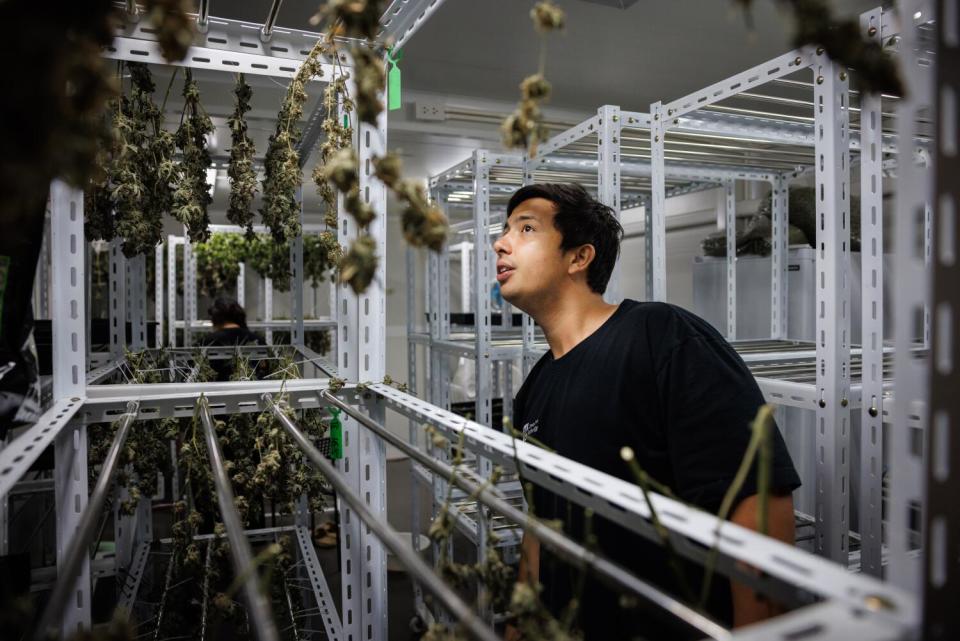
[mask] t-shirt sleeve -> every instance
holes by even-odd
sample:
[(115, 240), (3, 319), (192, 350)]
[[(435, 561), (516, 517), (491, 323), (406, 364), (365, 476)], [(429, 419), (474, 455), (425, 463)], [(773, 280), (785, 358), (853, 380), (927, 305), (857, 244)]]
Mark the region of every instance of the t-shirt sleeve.
[[(673, 488), (680, 498), (715, 514), (736, 474), (751, 437), (751, 424), (764, 400), (760, 390), (747, 367), (731, 347), (720, 340), (694, 335), (686, 338), (674, 347), (657, 374), (663, 426), (671, 467), (674, 473)], [(779, 430), (774, 429), (773, 441), (772, 489), (783, 494), (800, 487), (800, 481)], [(757, 493), (755, 462), (734, 503)]]

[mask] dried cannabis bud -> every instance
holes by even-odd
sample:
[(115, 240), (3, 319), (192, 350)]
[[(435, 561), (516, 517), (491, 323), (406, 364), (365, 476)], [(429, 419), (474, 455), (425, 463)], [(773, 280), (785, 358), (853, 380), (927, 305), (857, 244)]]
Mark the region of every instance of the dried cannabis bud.
[(447, 219), (437, 205), (429, 202), (426, 192), (422, 184), (406, 179), (396, 182), (394, 190), (397, 197), (405, 206), (401, 216), (401, 222), (405, 238), (412, 246), (425, 246), (435, 251), (439, 251), (446, 240), (449, 229)]
[(364, 292), (372, 281), (378, 264), (378, 258), (376, 254), (376, 241), (370, 236), (365, 234), (359, 237), (351, 246), (349, 250), (343, 257), (340, 263), (340, 282), (348, 284), (358, 294)]
[(351, 51), (355, 69), (356, 97), (356, 103), (357, 115), (361, 122), (376, 124), (377, 117), (384, 111), (384, 105), (381, 97), (386, 81), (386, 75), (383, 60), (368, 47), (362, 46), (355, 46)]
[(303, 236), (304, 259), (303, 263), (305, 280), (309, 280), (315, 288), (325, 279), (326, 272), (336, 270), (343, 255), (343, 250), (337, 241), (335, 233), (326, 231), (314, 236)]
[(243, 74), (238, 74), (234, 92), (236, 99), (235, 110), (228, 121), (231, 131), (232, 144), (228, 172), (231, 188), (227, 219), (234, 224), (245, 228), (248, 238), (253, 236), (253, 220), (254, 216), (251, 205), (257, 191), (255, 170), (253, 161), (255, 152), (254, 144), (249, 137), (246, 113), (250, 110), (251, 88), (245, 81)]
[(538, 32), (543, 33), (555, 30), (563, 29), (565, 25), (565, 13), (550, 0), (544, 0), (537, 3), (531, 10), (530, 15)]
[(207, 209), (212, 200), (207, 179), (207, 170), (212, 163), (207, 146), (207, 136), (214, 131), (213, 123), (200, 103), (199, 88), (189, 68), (187, 68), (183, 94), (185, 101), (181, 124), (176, 135), (176, 141), (183, 157), (180, 179), (175, 192), (172, 215), (180, 222), (186, 226), (190, 240), (197, 243), (204, 242), (209, 238), (209, 218)]
[(195, 19), (190, 15), (193, 3), (188, 0), (145, 0), (146, 11), (156, 33), (156, 37), (162, 54), (167, 62), (173, 62), (181, 60), (185, 57), (188, 49), (193, 43), (195, 31)]

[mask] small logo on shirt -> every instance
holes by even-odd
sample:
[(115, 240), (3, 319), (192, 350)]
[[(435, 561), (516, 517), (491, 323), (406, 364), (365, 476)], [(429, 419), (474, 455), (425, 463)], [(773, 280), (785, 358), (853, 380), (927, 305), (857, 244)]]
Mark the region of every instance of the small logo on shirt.
[(526, 442), (526, 437), (533, 434), (537, 432), (539, 428), (539, 418), (531, 423), (527, 423), (523, 425), (522, 429), (523, 441)]

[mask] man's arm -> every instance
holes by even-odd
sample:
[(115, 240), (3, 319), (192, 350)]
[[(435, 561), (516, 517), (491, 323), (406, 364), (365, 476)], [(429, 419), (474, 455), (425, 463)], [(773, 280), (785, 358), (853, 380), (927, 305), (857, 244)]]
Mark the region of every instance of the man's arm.
[[(782, 608), (759, 594), (749, 587), (735, 581), (731, 581), (734, 622), (734, 628), (763, 620), (782, 613)], [(792, 494), (783, 495), (771, 495), (768, 502), (768, 535), (783, 542), (794, 545), (795, 526)], [(741, 501), (731, 518), (732, 522), (755, 531), (759, 529), (758, 517), (760, 504), (758, 495), (752, 495)], [(752, 570), (748, 565), (740, 563), (742, 568)]]
[(538, 538), (529, 532), (524, 532), (521, 545), (521, 553), (518, 571), (518, 582), (525, 582), (531, 585), (536, 585), (539, 581), (540, 542)]

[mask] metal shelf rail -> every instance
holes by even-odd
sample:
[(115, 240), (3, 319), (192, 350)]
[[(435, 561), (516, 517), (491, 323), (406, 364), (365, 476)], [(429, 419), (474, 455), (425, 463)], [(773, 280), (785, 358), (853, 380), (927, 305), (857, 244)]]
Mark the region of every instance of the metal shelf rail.
[[(113, 420), (130, 399), (139, 401), (141, 419), (189, 415), (201, 393), (209, 399), (213, 413), (256, 411), (262, 393), (279, 393), (279, 382), (136, 385), (93, 384), (110, 372), (94, 372), (89, 386), (86, 330), (82, 192), (55, 181), (51, 190), (51, 248), (57, 259), (52, 265), (53, 371), (53, 403), (37, 423), (21, 430), (0, 452), (0, 499), (5, 500), (11, 488), (49, 445), (55, 446), (54, 484), (59, 563), (88, 505), (86, 424)], [(255, 37), (260, 25), (210, 18), (208, 30), (198, 35), (182, 66), (290, 78), (320, 34), (276, 29), (270, 44)], [(345, 635), (357, 639), (385, 640), (386, 553), (382, 543), (354, 512), (355, 505), (343, 503), (340, 544), (345, 570), (342, 580), (341, 619)], [(338, 330), (336, 353), (338, 373), (351, 380), (382, 380), (385, 354), (384, 268), (381, 264), (369, 289), (359, 297), (346, 287), (337, 290)], [(341, 476), (355, 495), (362, 496), (366, 513), (385, 521), (385, 448), (362, 437), (356, 421), (347, 418), (344, 422), (344, 458), (338, 462)], [(135, 331), (131, 349), (145, 347), (145, 277), (142, 257), (130, 261), (135, 273), (130, 285), (116, 246), (110, 271), (112, 347), (123, 348), (125, 341), (121, 331), (129, 310)], [(104, 55), (109, 58), (163, 64), (154, 32), (144, 23), (131, 22), (124, 26)], [(58, 623), (63, 634), (91, 625), (91, 562), (85, 555), (76, 574), (68, 577), (70, 598)], [(364, 173), (360, 180), (365, 199), (378, 214), (369, 230), (382, 256), (385, 250), (385, 189), (372, 175)], [(355, 142), (361, 162), (385, 152), (386, 114), (374, 125), (358, 123)], [(303, 407), (320, 407), (315, 396), (324, 379), (284, 384), (283, 389)], [(426, 2), (394, 2), (389, 10), (393, 20), (409, 11), (421, 14)], [(348, 244), (357, 233), (348, 217), (341, 212), (338, 233), (341, 244)], [(143, 544), (117, 555), (117, 560), (132, 556), (131, 571), (144, 568)], [(293, 343), (302, 343), (302, 305), (294, 305)], [(148, 517), (139, 521), (132, 536), (148, 542), (153, 535)], [(323, 62), (323, 83), (336, 78), (342, 66)], [(302, 283), (302, 251), (294, 250), (295, 281)], [(311, 131), (319, 126), (322, 117), (310, 120)], [(383, 408), (372, 407), (371, 416), (380, 417)], [(306, 161), (310, 149), (301, 149), (301, 161)], [(124, 536), (117, 541), (122, 548), (127, 540)]]

